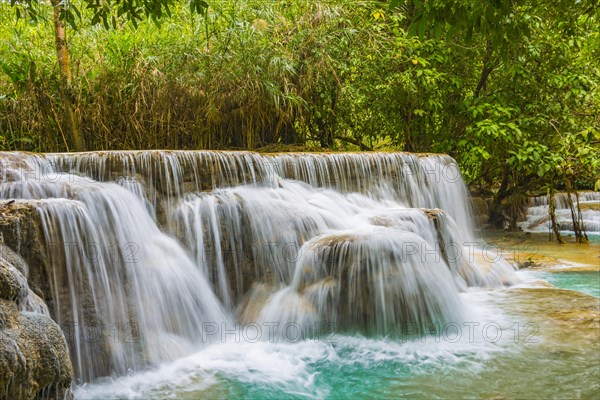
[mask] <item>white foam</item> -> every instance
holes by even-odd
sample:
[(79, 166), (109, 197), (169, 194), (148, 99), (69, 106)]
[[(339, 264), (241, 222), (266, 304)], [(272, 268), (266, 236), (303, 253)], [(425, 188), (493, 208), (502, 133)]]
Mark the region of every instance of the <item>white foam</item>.
[[(384, 365), (400, 365), (416, 375), (438, 370), (445, 371), (468, 369), (474, 373), (480, 372), (495, 354), (520, 351), (514, 343), (510, 327), (516, 321), (510, 320), (495, 304), (494, 293), (487, 290), (461, 294), (469, 301), (468, 320), (455, 322), (463, 327), (463, 334), (456, 340), (454, 332), (406, 338), (370, 338), (337, 334), (290, 343), (279, 341), (260, 341), (253, 343), (242, 340), (236, 340), (233, 334), (227, 342), (213, 344), (201, 351), (151, 371), (98, 383), (80, 386), (75, 389), (76, 399), (125, 398), (129, 399), (152, 398), (180, 398), (187, 393), (197, 397), (214, 395), (221, 385), (241, 384), (291, 396), (311, 398), (326, 398), (330, 392), (329, 384), (318, 377), (331, 369), (350, 368), (369, 369)], [(484, 336), (482, 328), (487, 324), (497, 324), (503, 331), (503, 336), (496, 341), (494, 329), (490, 330), (488, 337)], [(468, 333), (463, 324), (470, 322), (474, 328), (472, 334)]]

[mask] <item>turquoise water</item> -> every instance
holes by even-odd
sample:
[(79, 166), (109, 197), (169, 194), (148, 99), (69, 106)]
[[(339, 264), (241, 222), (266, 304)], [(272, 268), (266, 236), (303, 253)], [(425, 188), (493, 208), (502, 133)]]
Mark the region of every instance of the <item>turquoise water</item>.
[(565, 272), (547, 272), (537, 273), (540, 278), (545, 280), (558, 288), (577, 291), (597, 297), (600, 297), (600, 271), (571, 272), (567, 271)]
[[(600, 243), (600, 232), (586, 232), (587, 236), (590, 243)], [(573, 231), (561, 231), (561, 235), (565, 236), (563, 237), (573, 238), (574, 241), (575, 235)]]
[[(589, 298), (555, 294), (549, 289), (503, 289), (462, 294), (469, 318), (459, 323), (462, 333), (432, 334), (409, 338), (381, 338), (335, 334), (331, 336), (289, 343), (262, 341), (250, 343), (231, 336), (222, 343), (213, 344), (189, 356), (148, 371), (75, 387), (76, 399), (193, 399), (205, 398), (260, 399), (319, 399), (408, 398), (412, 399), (511, 398), (600, 398), (600, 365), (598, 361), (600, 346), (597, 342), (597, 327), (555, 323), (544, 314), (545, 310), (561, 310), (564, 304), (573, 304), (573, 309), (589, 309)], [(546, 280), (558, 288), (574, 290), (600, 298), (600, 272), (552, 272), (522, 271), (532, 278)], [(481, 328), (490, 322), (501, 327), (501, 337), (496, 341), (494, 329), (487, 337)], [(464, 327), (468, 322), (477, 324), (472, 333)]]
[[(553, 324), (543, 325), (546, 317), (535, 312), (524, 319), (521, 310), (530, 310), (532, 306), (546, 307), (548, 299), (535, 297), (545, 292), (534, 289), (524, 293), (533, 297), (534, 302), (521, 292), (508, 289), (464, 294), (465, 301), (475, 306), (467, 312), (469, 318), (459, 324), (463, 327), (462, 334), (431, 334), (410, 339), (366, 337), (336, 334), (330, 337), (306, 340), (293, 343), (277, 342), (248, 343), (231, 337), (228, 341), (211, 345), (195, 354), (146, 372), (78, 387), (74, 391), (77, 399), (197, 399), (201, 398), (264, 399), (323, 399), (408, 398), (412, 399), (513, 398), (597, 398), (600, 390), (598, 355), (599, 349), (576, 330)], [(487, 337), (481, 328), (490, 322), (502, 328), (500, 338), (492, 331)], [(470, 334), (464, 327), (469, 322), (478, 324)], [(535, 324), (536, 330), (528, 330), (528, 324)], [(515, 336), (515, 325), (520, 333)]]
[(156, 399), (175, 398), (179, 399), (220, 398), (245, 399), (324, 399), (408, 398), (412, 399), (515, 398), (595, 398), (599, 388), (597, 377), (600, 371), (594, 351), (566, 351), (545, 347), (539, 343), (481, 344), (469, 345), (415, 341), (403, 343), (393, 340), (340, 336), (337, 344), (326, 344), (309, 341), (284, 345), (269, 343), (248, 345), (225, 344), (209, 349), (156, 371), (124, 378), (102, 384), (90, 385), (76, 389), (76, 399)]
[(401, 397), (440, 398), (448, 394), (444, 386), (435, 383), (442, 377), (453, 376), (461, 381), (459, 392), (468, 390), (468, 385), (502, 347), (498, 345), (464, 344), (435, 343), (435, 337), (403, 343), (397, 340), (344, 336), (336, 336), (337, 343), (325, 343), (308, 340), (293, 344), (261, 343), (252, 344), (228, 343), (217, 345), (157, 371), (119, 379), (103, 384), (87, 385), (76, 390), (76, 398), (118, 398), (190, 398), (282, 399), (395, 398)]
[[(148, 371), (75, 387), (76, 399), (214, 399), (221, 398), (244, 399), (361, 399), (372, 398), (395, 399), (530, 398), (569, 398), (600, 399), (600, 365), (598, 361), (600, 350), (596, 335), (589, 336), (589, 327), (556, 324), (543, 314), (544, 310), (560, 309), (566, 300), (579, 304), (581, 297), (566, 298), (547, 292), (553, 289), (516, 289), (502, 289), (461, 294), (470, 318), (461, 322), (462, 334), (431, 334), (414, 338), (380, 338), (335, 334), (329, 337), (293, 342), (268, 342), (247, 343), (234, 337), (221, 343), (211, 345), (195, 354)], [(558, 288), (572, 290), (600, 298), (600, 272), (543, 272), (522, 270), (529, 278), (545, 280)], [(481, 328), (490, 322), (501, 327), (502, 336), (497, 340), (486, 337)], [(469, 321), (477, 324), (472, 336), (464, 326)], [(520, 333), (515, 336), (515, 325)]]

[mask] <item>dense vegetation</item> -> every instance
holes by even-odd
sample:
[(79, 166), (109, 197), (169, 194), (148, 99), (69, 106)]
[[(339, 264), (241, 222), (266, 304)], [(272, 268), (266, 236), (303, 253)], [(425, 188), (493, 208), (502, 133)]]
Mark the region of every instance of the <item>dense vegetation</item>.
[[(506, 217), (501, 205), (512, 204), (531, 191), (591, 189), (600, 185), (600, 78), (600, 13), (593, 0), (518, 0), (374, 1), (232, 0), (179, 2), (168, 0), (41, 2), (0, 2), (0, 149), (44, 151), (167, 148), (190, 149), (276, 149), (291, 145), (307, 149), (362, 150), (378, 149), (449, 153), (457, 159), (470, 185), (495, 196), (491, 223), (501, 226)], [(57, 60), (55, 13), (65, 25), (69, 44), (67, 70)]]

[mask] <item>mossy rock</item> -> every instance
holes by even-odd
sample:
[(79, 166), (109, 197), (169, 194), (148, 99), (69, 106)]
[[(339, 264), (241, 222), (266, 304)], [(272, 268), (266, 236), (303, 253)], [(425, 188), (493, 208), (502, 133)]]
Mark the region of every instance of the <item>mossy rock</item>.
[[(40, 201), (33, 200), (29, 201), (17, 201), (11, 204), (7, 204), (0, 201), (0, 257), (7, 261), (23, 275), (27, 281), (29, 287), (35, 294), (46, 302), (51, 303), (51, 295), (47, 270), (45, 240), (42, 231), (40, 218), (37, 209)], [(52, 311), (53, 305), (49, 304)]]
[(22, 260), (2, 245), (3, 253), (0, 258), (0, 389), (0, 399), (12, 399), (16, 400), (37, 398), (52, 399), (67, 399), (72, 397), (70, 389), (72, 378), (72, 369), (65, 338), (59, 326), (46, 314), (25, 311), (30, 292), (26, 278), (9, 260), (16, 260), (18, 264), (22, 264)]
[(27, 313), (18, 314), (16, 306), (4, 300), (0, 304), (0, 315), (4, 314), (10, 316), (11, 324), (0, 330), (0, 386), (2, 390), (0, 398), (16, 400), (40, 398), (49, 399), (57, 399), (72, 398), (71, 389), (72, 371), (65, 339), (58, 325), (49, 317), (41, 314)]
[(27, 297), (28, 290), (26, 278), (15, 268), (2, 258), (0, 258), (0, 299), (13, 301), (15, 304), (19, 305), (23, 303)]

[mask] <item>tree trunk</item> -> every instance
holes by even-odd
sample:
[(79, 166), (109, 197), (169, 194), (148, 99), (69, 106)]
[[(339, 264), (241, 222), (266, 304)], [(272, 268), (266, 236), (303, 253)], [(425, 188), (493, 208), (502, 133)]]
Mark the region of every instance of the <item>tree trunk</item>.
[(497, 66), (492, 62), (493, 52), (493, 45), (490, 39), (486, 43), (486, 53), (483, 60), (483, 64), (480, 79), (476, 88), (474, 92), (474, 97), (477, 98), (480, 96), (481, 92), (485, 90), (487, 86), (487, 82), (490, 75)]
[(502, 209), (502, 200), (508, 195), (509, 167), (506, 163), (503, 170), (503, 173), (501, 185), (493, 200), (488, 221), (491, 226), (496, 229), (503, 229), (506, 218)]
[[(579, 205), (578, 196), (576, 190), (573, 186), (571, 180), (565, 176), (565, 184), (567, 191), (567, 200), (570, 210), (573, 224), (573, 228), (575, 235), (577, 243), (587, 243), (588, 241), (587, 235), (584, 228), (582, 223), (580, 225), (580, 221), (582, 222), (581, 215), (581, 211)], [(576, 197), (577, 201), (577, 206), (578, 210), (576, 212), (572, 197), (571, 196), (572, 193), (574, 193)]]
[(583, 217), (580, 206), (579, 197), (576, 187), (575, 189), (576, 203), (578, 219), (578, 224), (581, 230), (583, 240), (581, 241), (584, 243), (588, 243), (589, 239), (584, 225)]
[[(556, 237), (559, 244), (563, 244), (565, 243), (561, 236), (559, 228), (556, 219), (555, 211), (556, 209), (554, 199), (554, 187), (552, 186), (549, 188), (548, 195), (549, 211), (551, 222), (551, 227)], [(552, 185), (555, 183), (552, 181)], [(551, 242), (551, 236), (550, 239)]]
[(65, 117), (72, 145), (75, 151), (85, 151), (85, 146), (81, 134), (79, 117), (72, 89), (72, 78), (69, 63), (69, 58), (66, 34), (66, 27), (64, 21), (61, 17), (64, 11), (64, 3), (60, 0), (51, 0), (53, 8), (53, 15), (55, 32), (56, 46), (61, 87), (60, 90), (65, 110)]

